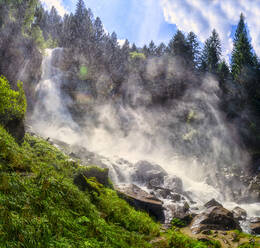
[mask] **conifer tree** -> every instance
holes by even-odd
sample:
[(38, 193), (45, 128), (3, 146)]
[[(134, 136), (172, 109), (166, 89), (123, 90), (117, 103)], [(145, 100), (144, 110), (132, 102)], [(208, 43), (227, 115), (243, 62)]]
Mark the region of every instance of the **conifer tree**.
[(179, 29), (176, 34), (174, 36), (170, 41), (167, 48), (167, 52), (171, 55), (174, 56), (178, 56), (183, 57), (183, 58), (187, 56), (188, 46), (184, 35)]
[(155, 43), (152, 41), (149, 43), (148, 49), (148, 53), (150, 56), (154, 56), (155, 55), (156, 47)]
[(161, 44), (157, 47), (155, 52), (156, 56), (160, 57), (161, 56), (165, 53), (166, 47), (164, 43), (159, 43)]
[(191, 62), (193, 68), (194, 66), (194, 68), (198, 67), (199, 53), (200, 53), (199, 48), (199, 44), (197, 36), (192, 32), (189, 32), (187, 36), (187, 38), (188, 52), (189, 52), (188, 56)]
[(239, 79), (238, 78), (241, 73), (243, 69), (254, 66), (254, 55), (252, 51), (252, 47), (249, 40), (245, 23), (243, 13), (242, 15), (241, 13), (239, 22), (236, 31), (234, 39), (234, 45), (232, 53), (231, 62), (231, 68), (232, 74), (235, 79)]
[(215, 29), (214, 28), (211, 35), (206, 41), (201, 55), (200, 64), (200, 69), (204, 71), (208, 71), (214, 73), (216, 73), (220, 61), (221, 51), (221, 44), (218, 33), (217, 33)]

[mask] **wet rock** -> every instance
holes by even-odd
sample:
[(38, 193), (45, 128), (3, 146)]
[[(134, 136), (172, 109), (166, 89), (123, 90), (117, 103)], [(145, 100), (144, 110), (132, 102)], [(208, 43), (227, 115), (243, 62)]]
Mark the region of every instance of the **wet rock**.
[(181, 194), (183, 191), (183, 185), (182, 181), (179, 177), (175, 176), (169, 176), (165, 178), (164, 183), (164, 188), (166, 188), (172, 191), (172, 192)]
[(149, 184), (150, 181), (154, 179), (157, 179), (157, 182), (154, 181), (158, 186), (163, 184), (164, 177), (167, 175), (166, 171), (160, 166), (156, 164), (151, 163), (147, 161), (140, 161), (134, 165), (136, 169), (134, 174), (132, 176), (132, 180), (135, 182), (142, 184)]
[(182, 197), (180, 194), (174, 193), (172, 194), (171, 195), (171, 199), (176, 202), (177, 202), (181, 201)]
[(243, 209), (237, 206), (238, 207), (235, 207), (232, 211), (233, 214), (235, 219), (240, 220), (245, 220), (247, 216), (247, 212)]
[(183, 203), (185, 204), (171, 204), (167, 206), (167, 208), (171, 213), (172, 218), (176, 218), (182, 220), (184, 219), (191, 214), (189, 210), (189, 206), (187, 202)]
[(233, 213), (226, 209), (220, 206), (214, 206), (210, 208), (209, 208), (205, 211), (194, 218), (191, 224), (191, 231), (196, 234), (200, 233), (201, 231), (209, 229), (210, 230), (224, 230), (222, 231), (236, 229), (241, 230), (241, 229), (238, 223), (234, 218)]
[(256, 175), (258, 176), (252, 177), (251, 177), (248, 183), (248, 186), (244, 194), (245, 196), (240, 199), (239, 202), (243, 203), (241, 202), (251, 203), (260, 201), (260, 174)]
[(150, 215), (155, 217), (157, 221), (164, 222), (165, 218), (164, 213), (163, 202), (147, 192), (143, 190), (139, 187), (133, 184), (121, 184), (123, 185), (119, 185), (115, 186), (116, 191), (118, 192), (119, 196), (126, 200), (129, 204), (133, 206), (138, 210), (142, 210), (148, 212)]
[(208, 202), (205, 204), (204, 203), (204, 207), (209, 208), (214, 207), (212, 206), (217, 206), (224, 207), (222, 205), (213, 198), (214, 199), (212, 199)]
[(260, 218), (258, 217), (253, 217), (255, 218), (251, 218), (250, 221), (250, 229), (252, 230), (253, 234), (260, 234)]
[(205, 235), (211, 235), (211, 230), (206, 230), (208, 229), (204, 230), (201, 232), (201, 233)]

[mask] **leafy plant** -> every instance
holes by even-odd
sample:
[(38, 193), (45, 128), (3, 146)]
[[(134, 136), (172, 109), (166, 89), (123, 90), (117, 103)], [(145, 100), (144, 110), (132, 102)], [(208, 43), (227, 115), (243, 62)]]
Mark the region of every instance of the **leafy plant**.
[(25, 94), (23, 88), (23, 83), (19, 81), (17, 82), (18, 91), (12, 90), (8, 81), (4, 76), (0, 76), (0, 124), (5, 125), (10, 121), (15, 119), (19, 120), (24, 118), (26, 111), (27, 104)]

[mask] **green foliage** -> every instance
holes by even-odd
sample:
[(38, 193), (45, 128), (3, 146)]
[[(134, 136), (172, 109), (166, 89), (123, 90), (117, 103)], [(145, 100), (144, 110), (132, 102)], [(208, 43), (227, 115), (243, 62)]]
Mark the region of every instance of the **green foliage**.
[(45, 46), (45, 41), (43, 36), (42, 31), (39, 26), (34, 26), (36, 27), (33, 27), (31, 32), (31, 36), (39, 50), (43, 52), (44, 49), (46, 45)]
[(20, 146), (13, 139), (1, 126), (0, 131), (0, 237), (1, 247), (10, 247), (43, 248), (69, 247), (74, 248), (93, 247), (97, 248), (109, 247), (113, 248), (120, 247), (151, 247), (148, 241), (159, 234), (159, 227), (147, 214), (136, 211), (123, 200), (118, 197), (115, 191), (105, 187), (93, 178), (86, 179), (90, 187), (85, 192), (81, 191), (73, 183), (73, 176), (79, 170), (77, 163), (69, 160), (64, 154), (44, 140), (26, 134), (24, 143)]
[(130, 58), (134, 60), (145, 60), (146, 58), (145, 54), (144, 53), (140, 53), (135, 51), (134, 52), (130, 52)]
[(186, 223), (178, 218), (173, 218), (171, 222), (171, 225), (177, 227), (185, 227), (186, 225)]
[(49, 37), (45, 42), (44, 48), (51, 48), (52, 49), (58, 47), (58, 43), (57, 40), (53, 40), (50, 35)]
[(179, 248), (209, 248), (207, 247), (216, 248), (221, 248), (221, 246), (219, 242), (218, 241), (210, 240), (204, 242), (193, 239), (183, 234), (179, 231), (176, 229), (174, 229), (170, 235), (170, 240), (169, 245), (170, 243), (170, 247)]
[(26, 111), (27, 104), (22, 82), (18, 82), (17, 84), (18, 88), (18, 91), (13, 90), (11, 89), (8, 81), (4, 76), (0, 76), (0, 122), (2, 125), (6, 125), (9, 121), (14, 120), (19, 120), (24, 118)]
[(249, 242), (245, 243), (239, 246), (238, 248), (259, 248), (259, 244), (254, 243), (250, 243)]
[(201, 64), (200, 66), (203, 71), (207, 71), (215, 73), (217, 71), (219, 62), (220, 61), (221, 51), (221, 44), (218, 33), (217, 33), (215, 29), (214, 28), (211, 35), (206, 41), (202, 52), (201, 59)]
[(243, 14), (240, 15), (240, 20), (237, 27), (234, 39), (234, 46), (232, 51), (231, 64), (231, 68), (232, 74), (235, 79), (239, 79), (238, 78), (244, 68), (249, 66), (253, 66), (254, 64), (254, 55), (252, 51), (252, 47), (249, 40), (247, 32)]

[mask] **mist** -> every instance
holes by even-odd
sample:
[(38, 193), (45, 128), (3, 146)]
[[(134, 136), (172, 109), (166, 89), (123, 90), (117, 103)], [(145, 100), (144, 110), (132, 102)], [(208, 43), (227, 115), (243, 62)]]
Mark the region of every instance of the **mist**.
[[(36, 88), (37, 100), (30, 122), (34, 130), (42, 136), (65, 142), (71, 145), (76, 145), (107, 158), (114, 163), (119, 159), (124, 159), (133, 164), (141, 160), (149, 161), (160, 165), (169, 173), (178, 176), (182, 179), (187, 190), (192, 189), (194, 195), (203, 202), (209, 200), (210, 195), (226, 201), (232, 200), (232, 190), (234, 190), (234, 182), (228, 186), (223, 171), (234, 167), (244, 170), (248, 160), (247, 154), (238, 143), (238, 138), (234, 127), (227, 123), (218, 107), (220, 91), (218, 84), (212, 75), (207, 75), (193, 85), (188, 85), (183, 95), (179, 98), (173, 99), (164, 106), (150, 106), (151, 95), (140, 86), (137, 74), (130, 74), (123, 85), (124, 93), (127, 98), (128, 105), (122, 99), (110, 100), (101, 104), (91, 102), (91, 111), (86, 111), (80, 123), (76, 122), (69, 108), (73, 101), (68, 94), (62, 91), (62, 86), (67, 73), (59, 69), (62, 59), (63, 49), (57, 48), (53, 50), (47, 50), (42, 65), (42, 78)], [(156, 78), (164, 66), (163, 60), (149, 60), (144, 71), (149, 77)], [(190, 73), (179, 67), (179, 63), (173, 59), (168, 65), (167, 74), (180, 78)], [(127, 165), (121, 165), (123, 175), (126, 170)], [(238, 182), (235, 186), (244, 190), (243, 186)]]

